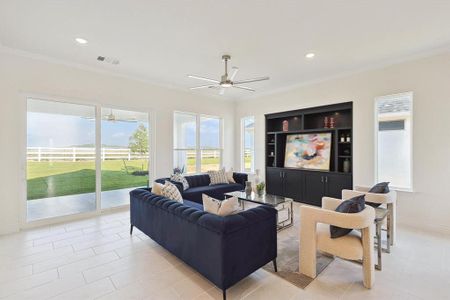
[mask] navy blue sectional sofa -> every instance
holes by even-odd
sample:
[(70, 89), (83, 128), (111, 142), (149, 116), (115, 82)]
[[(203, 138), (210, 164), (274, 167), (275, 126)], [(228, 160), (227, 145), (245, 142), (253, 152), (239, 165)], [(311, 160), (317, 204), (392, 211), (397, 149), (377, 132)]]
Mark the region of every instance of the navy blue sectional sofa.
[(272, 261), (276, 270), (277, 245), (276, 210), (267, 206), (260, 206), (228, 216), (223, 217), (205, 212), (200, 204), (191, 201), (185, 200), (183, 204), (151, 193), (151, 189), (136, 189), (130, 192), (130, 203), (131, 235), (134, 226), (146, 234), (152, 239), (196, 270), (223, 291), (224, 300), (226, 296), (226, 289), (268, 263)]
[(163, 184), (167, 180), (173, 183), (177, 186), (181, 193), (183, 198), (192, 201), (202, 204), (202, 193), (207, 194), (207, 195), (216, 199), (225, 199), (224, 194), (230, 192), (244, 190), (245, 186), (245, 183), (248, 179), (248, 175), (244, 173), (237, 173), (233, 173), (233, 177), (236, 183), (226, 184), (220, 184), (210, 185), (210, 178), (208, 174), (202, 174), (198, 175), (186, 176), (185, 177), (189, 184), (189, 188), (183, 192), (183, 185), (178, 182), (170, 181), (170, 178), (161, 178), (154, 181)]

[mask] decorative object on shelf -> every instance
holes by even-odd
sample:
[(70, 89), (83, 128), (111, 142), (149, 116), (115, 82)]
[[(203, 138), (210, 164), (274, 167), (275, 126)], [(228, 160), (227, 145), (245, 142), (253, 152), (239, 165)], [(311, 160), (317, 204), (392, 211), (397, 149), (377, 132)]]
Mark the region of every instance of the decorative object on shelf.
[(274, 156), (274, 152), (272, 150), (270, 153), (270, 156)]
[(325, 116), (324, 119), (324, 128), (328, 128), (329, 124), (329, 120), (327, 116)]
[(334, 117), (330, 117), (329, 120), (329, 127), (327, 128), (334, 128), (335, 126), (335, 119)]
[(330, 167), (331, 139), (333, 135), (330, 132), (326, 133), (302, 134), (291, 134), (286, 136), (286, 143), (285, 162), (284, 167), (300, 168), (329, 171)]
[(347, 133), (346, 142), (351, 142), (351, 137), (349, 133), (348, 135)]
[(345, 142), (346, 139), (345, 138), (344, 134), (341, 134), (340, 138), (340, 142)]
[(289, 124), (287, 120), (284, 120), (282, 124), (282, 130), (285, 132), (289, 130)]
[(351, 163), (349, 159), (350, 158), (346, 158), (343, 163), (343, 170), (345, 173), (349, 173), (350, 171), (351, 165)]
[(262, 196), (264, 194), (265, 188), (265, 183), (263, 182), (261, 182), (257, 184), (256, 187), (256, 191), (259, 196)]
[(246, 181), (245, 184), (245, 190), (244, 190), (246, 194), (251, 194), (252, 192), (252, 182), (250, 181)]

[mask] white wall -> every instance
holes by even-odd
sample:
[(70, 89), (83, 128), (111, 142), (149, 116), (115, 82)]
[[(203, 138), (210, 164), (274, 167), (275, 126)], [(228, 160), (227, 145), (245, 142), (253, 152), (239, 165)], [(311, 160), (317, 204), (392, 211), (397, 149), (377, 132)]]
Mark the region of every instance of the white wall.
[[(374, 97), (410, 91), (414, 92), (413, 157), (414, 193), (401, 192), (399, 196), (399, 222), (419, 227), (426, 227), (430, 229), (450, 232), (450, 183), (450, 138), (449, 134), (450, 96), (450, 54), (447, 53), (391, 66), (296, 88), (288, 91), (249, 100), (238, 104), (236, 108), (236, 129), (241, 116), (256, 115), (256, 168), (264, 169), (264, 114), (347, 101), (354, 101), (354, 184), (359, 185), (373, 185), (375, 173), (374, 144)], [(239, 153), (235, 151), (235, 165), (239, 164)], [(239, 145), (239, 134), (237, 130), (235, 144)]]
[(47, 95), (58, 98), (80, 101), (92, 102), (140, 110), (152, 110), (156, 119), (156, 177), (168, 175), (172, 168), (172, 140), (173, 110), (202, 113), (224, 117), (224, 144), (226, 148), (224, 152), (224, 166), (230, 166), (234, 161), (233, 145), (234, 141), (234, 104), (220, 99), (209, 98), (178, 90), (168, 89), (137, 81), (102, 73), (89, 71), (67, 66), (21, 56), (0, 50), (0, 209), (0, 234), (18, 230), (21, 202), (24, 198), (23, 183), (25, 179), (23, 158), (25, 143), (25, 116), (26, 111), (24, 93)]

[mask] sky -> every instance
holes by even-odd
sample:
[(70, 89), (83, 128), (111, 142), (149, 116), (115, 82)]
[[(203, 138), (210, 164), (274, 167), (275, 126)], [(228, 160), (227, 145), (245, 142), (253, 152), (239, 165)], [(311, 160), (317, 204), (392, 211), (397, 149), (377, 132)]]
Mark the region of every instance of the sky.
[[(28, 112), (27, 117), (27, 139), (28, 147), (69, 147), (95, 144), (95, 121), (90, 119), (83, 118), (76, 116), (35, 112)], [(114, 122), (110, 121), (102, 120), (102, 145), (121, 147), (128, 147), (129, 139), (140, 123), (122, 122), (118, 121)], [(219, 119), (202, 119), (200, 130), (202, 134), (201, 142), (201, 146), (207, 148), (217, 148), (220, 146), (219, 137)], [(195, 147), (195, 123), (185, 123), (183, 127), (184, 131), (186, 144)]]
[[(27, 141), (29, 147), (68, 147), (84, 145), (95, 145), (95, 121), (76, 116), (53, 114), (32, 112), (28, 112), (27, 119)], [(110, 121), (102, 120), (102, 144), (107, 146), (128, 147), (129, 138), (136, 129), (140, 123), (122, 122), (118, 121), (114, 122)]]

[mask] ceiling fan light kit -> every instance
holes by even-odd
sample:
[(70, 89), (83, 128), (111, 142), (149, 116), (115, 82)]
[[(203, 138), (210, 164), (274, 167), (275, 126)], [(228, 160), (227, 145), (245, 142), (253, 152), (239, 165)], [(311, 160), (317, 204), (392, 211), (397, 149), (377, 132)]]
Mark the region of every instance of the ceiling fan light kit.
[(232, 57), (226, 54), (222, 56), (222, 60), (224, 61), (225, 71), (220, 80), (217, 80), (201, 76), (193, 75), (188, 75), (189, 79), (190, 78), (196, 79), (209, 82), (212, 84), (203, 85), (189, 88), (193, 90), (208, 88), (220, 89), (218, 94), (223, 95), (227, 88), (235, 88), (252, 92), (255, 92), (255, 90), (249, 87), (241, 86), (241, 84), (267, 80), (269, 80), (269, 77), (260, 77), (249, 79), (234, 81), (235, 78), (239, 70), (237, 67), (232, 67), (232, 72), (230, 78), (228, 72), (228, 62)]

